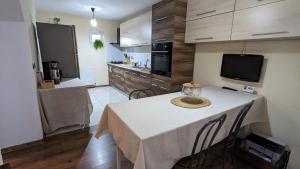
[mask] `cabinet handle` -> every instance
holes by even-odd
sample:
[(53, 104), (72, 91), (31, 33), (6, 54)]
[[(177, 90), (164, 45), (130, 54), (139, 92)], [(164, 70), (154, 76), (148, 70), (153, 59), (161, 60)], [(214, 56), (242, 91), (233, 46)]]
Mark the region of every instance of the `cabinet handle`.
[(159, 87), (159, 88), (165, 90), (169, 90), (167, 88), (163, 87)]
[(282, 34), (286, 34), (290, 32), (286, 31), (280, 31), (278, 32), (274, 32), (260, 33), (252, 34), (252, 36), (260, 36), (269, 35)]
[(205, 37), (201, 38), (196, 38), (193, 40), (206, 40), (215, 39), (212, 37)]
[(160, 82), (164, 82), (164, 80), (156, 79), (152, 79)]
[(140, 76), (145, 79), (150, 79), (148, 76), (142, 75)]
[(116, 77), (121, 78), (121, 76), (117, 75), (113, 75)]
[(140, 44), (133, 44), (131, 45), (135, 45), (135, 46)]
[(145, 42), (144, 43), (140, 43), (144, 45), (148, 44), (150, 43)]
[(165, 17), (160, 18), (155, 20), (157, 22), (158, 22), (169, 18), (165, 16)]
[(170, 51), (151, 51), (154, 53), (168, 53)]
[(158, 85), (152, 84), (151, 83), (152, 86), (157, 87), (158, 87)]
[(196, 14), (196, 16), (200, 16), (205, 14), (212, 13), (216, 12), (216, 10), (210, 10), (212, 11), (208, 11)]
[(167, 41), (167, 39), (166, 39), (158, 39), (153, 41), (156, 41), (154, 42)]

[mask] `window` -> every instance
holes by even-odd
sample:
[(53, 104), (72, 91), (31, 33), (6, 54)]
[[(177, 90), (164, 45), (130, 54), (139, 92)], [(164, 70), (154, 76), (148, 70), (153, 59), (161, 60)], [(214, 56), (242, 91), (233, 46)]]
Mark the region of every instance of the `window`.
[(96, 40), (103, 40), (103, 34), (99, 32), (94, 32), (90, 33), (90, 43), (92, 43)]

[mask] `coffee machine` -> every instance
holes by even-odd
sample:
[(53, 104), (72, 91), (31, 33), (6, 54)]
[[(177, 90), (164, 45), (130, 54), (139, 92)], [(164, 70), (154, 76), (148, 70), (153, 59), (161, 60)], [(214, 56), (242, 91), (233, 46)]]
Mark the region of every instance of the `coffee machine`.
[(48, 62), (43, 62), (44, 78), (44, 80), (54, 80), (54, 81), (55, 84), (59, 84), (61, 80), (62, 76), (62, 73), (60, 69), (59, 68), (59, 62), (55, 61), (50, 61)]

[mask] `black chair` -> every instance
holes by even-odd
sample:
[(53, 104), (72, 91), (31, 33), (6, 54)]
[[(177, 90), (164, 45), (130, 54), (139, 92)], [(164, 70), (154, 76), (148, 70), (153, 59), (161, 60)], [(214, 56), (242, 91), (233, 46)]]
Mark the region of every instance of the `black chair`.
[(251, 101), (251, 102), (244, 106), (237, 116), (232, 126), (226, 139), (225, 140), (224, 152), (223, 157), (223, 169), (225, 168), (225, 159), (228, 153), (230, 153), (231, 158), (231, 162), (232, 164), (234, 163), (233, 154), (234, 148), (236, 144), (238, 137), (239, 131), (240, 133), (241, 126), (246, 116), (253, 105), (254, 103), (254, 101)]
[[(199, 169), (203, 169), (205, 166), (206, 160), (210, 149), (215, 139), (215, 138), (223, 124), (225, 120), (227, 115), (225, 114), (218, 118), (210, 121), (203, 126), (199, 131), (196, 137), (193, 147), (191, 155), (180, 160), (173, 168), (178, 168), (191, 169), (195, 168)], [(199, 138), (203, 135), (201, 134), (206, 134), (203, 136), (205, 136), (201, 144), (200, 151), (199, 153), (195, 153), (199, 143)]]
[(155, 94), (155, 92), (153, 90), (149, 89), (140, 89), (132, 91), (129, 95), (129, 100), (136, 99), (138, 99), (146, 97), (154, 96)]

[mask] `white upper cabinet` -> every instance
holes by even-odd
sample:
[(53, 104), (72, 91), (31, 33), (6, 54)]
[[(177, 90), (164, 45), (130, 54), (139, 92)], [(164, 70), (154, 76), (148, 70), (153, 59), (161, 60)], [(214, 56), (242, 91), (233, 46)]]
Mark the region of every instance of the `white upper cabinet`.
[(185, 41), (187, 43), (209, 42), (216, 41), (226, 41), (230, 40), (231, 30), (232, 28), (233, 12), (228, 13), (204, 18), (187, 22), (186, 28)]
[(232, 35), (231, 39), (234, 40), (260, 39), (278, 38), (291, 37), (300, 37), (300, 0), (286, 0), (278, 2), (246, 9), (235, 12), (233, 26)]
[(283, 1), (281, 0), (236, 0), (236, 5), (235, 9), (238, 10), (254, 7), (263, 5), (276, 2)]
[(151, 45), (152, 23), (152, 12), (150, 11), (145, 13), (127, 21), (120, 24), (120, 45), (121, 47), (125, 47), (140, 46)]
[(151, 45), (152, 26), (152, 13), (151, 11), (146, 13), (140, 17), (139, 38), (139, 43), (142, 45)]
[(234, 11), (235, 0), (188, 0), (187, 15), (187, 19), (185, 20), (193, 20), (210, 16), (223, 13), (230, 12)]

